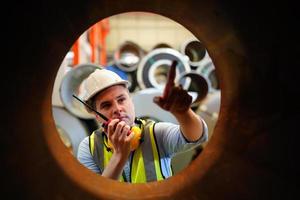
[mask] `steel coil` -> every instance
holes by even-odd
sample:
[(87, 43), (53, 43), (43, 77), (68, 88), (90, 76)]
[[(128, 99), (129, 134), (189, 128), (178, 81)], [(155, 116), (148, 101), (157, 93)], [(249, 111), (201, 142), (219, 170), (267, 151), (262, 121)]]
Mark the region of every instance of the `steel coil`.
[(207, 54), (208, 54), (204, 45), (198, 40), (194, 39), (190, 39), (186, 41), (181, 45), (180, 52), (184, 55), (186, 55), (189, 59), (189, 63), (192, 68), (197, 68), (203, 61), (205, 57), (206, 59)]
[(117, 49), (114, 54), (114, 61), (118, 67), (122, 70), (127, 72), (131, 72), (136, 70), (140, 61), (144, 55), (145, 53), (143, 49), (137, 44), (131, 41), (126, 41), (120, 45)]
[(92, 64), (81, 64), (71, 69), (63, 78), (60, 87), (60, 91), (59, 89), (61, 99), (63, 103), (67, 110), (71, 113), (80, 118), (87, 119), (91, 119), (95, 118), (93, 114), (88, 113), (86, 109), (83, 104), (74, 99), (72, 95), (75, 94), (79, 96), (79, 97), (83, 97), (85, 92), (81, 90), (82, 84), (89, 74), (93, 72), (93, 71), (98, 68), (102, 68), (98, 65)]
[(156, 45), (152, 47), (152, 50), (160, 48), (172, 48), (172, 46), (166, 43), (160, 43), (156, 44)]
[(77, 156), (78, 147), (80, 142), (87, 136), (89, 135), (89, 130), (85, 123), (80, 119), (75, 116), (67, 110), (63, 108), (55, 106), (52, 107), (53, 117), (56, 125), (61, 138), (63, 143), (70, 149), (72, 154), (75, 156)]
[[(137, 78), (139, 86), (143, 89), (148, 88), (152, 88), (163, 89), (165, 85), (167, 76), (168, 70), (173, 60), (179, 61), (176, 68), (177, 74), (175, 79), (178, 79), (179, 75), (180, 74), (191, 70), (187, 60), (181, 53), (174, 49), (168, 48), (158, 48), (148, 53), (141, 61), (138, 68), (137, 73)], [(190, 84), (188, 83), (190, 82), (184, 81), (182, 86), (186, 87)]]
[(200, 74), (208, 80), (209, 86), (209, 92), (214, 92), (220, 89), (219, 83), (215, 69), (213, 62), (209, 62), (204, 65), (196, 69), (195, 71)]
[(193, 71), (189, 72), (186, 72), (181, 74), (179, 78), (178, 83), (181, 84), (185, 79), (189, 79), (190, 84), (189, 85), (187, 88), (183, 88), (189, 91), (193, 91), (196, 92), (197, 96), (195, 100), (192, 105), (194, 107), (198, 105), (207, 95), (209, 90), (209, 82), (205, 77), (198, 73)]
[(158, 89), (154, 88), (147, 88), (136, 92), (132, 95), (132, 99), (135, 107), (136, 116), (140, 118), (148, 118), (153, 119), (156, 121), (165, 121), (169, 122), (178, 123), (176, 119), (171, 113), (166, 111), (162, 109), (152, 101), (155, 96), (160, 96), (162, 95), (162, 91)]

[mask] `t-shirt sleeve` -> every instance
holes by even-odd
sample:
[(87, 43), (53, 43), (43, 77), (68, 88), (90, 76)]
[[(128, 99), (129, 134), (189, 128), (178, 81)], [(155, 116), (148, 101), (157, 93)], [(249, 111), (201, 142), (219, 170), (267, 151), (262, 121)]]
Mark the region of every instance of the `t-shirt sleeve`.
[(100, 174), (100, 170), (99, 168), (94, 161), (92, 156), (90, 152), (89, 145), (89, 137), (87, 137), (83, 139), (79, 145), (78, 149), (77, 158), (79, 162), (89, 169), (95, 172)]
[(179, 125), (166, 122), (160, 122), (155, 124), (155, 129), (154, 129), (156, 140), (159, 146), (164, 149), (164, 154), (168, 156), (174, 156), (174, 154), (181, 152), (187, 151), (198, 146), (207, 141), (208, 137), (208, 129), (206, 124), (204, 120), (201, 119), (203, 124), (203, 132), (202, 136), (198, 140), (193, 142), (188, 142), (190, 141), (186, 140), (181, 131)]

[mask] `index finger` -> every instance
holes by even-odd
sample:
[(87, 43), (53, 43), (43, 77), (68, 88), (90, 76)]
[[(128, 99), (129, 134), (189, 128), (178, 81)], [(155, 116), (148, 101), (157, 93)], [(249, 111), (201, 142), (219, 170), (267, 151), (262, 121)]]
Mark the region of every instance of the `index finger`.
[(170, 90), (173, 86), (174, 88), (174, 82), (176, 74), (176, 67), (178, 62), (175, 60), (174, 60), (171, 65), (168, 75), (167, 81), (164, 91), (163, 95), (163, 99), (166, 99), (168, 96), (170, 92)]
[(114, 133), (117, 123), (121, 120), (118, 119), (114, 119), (110, 120), (110, 122), (107, 127), (107, 133), (110, 135)]

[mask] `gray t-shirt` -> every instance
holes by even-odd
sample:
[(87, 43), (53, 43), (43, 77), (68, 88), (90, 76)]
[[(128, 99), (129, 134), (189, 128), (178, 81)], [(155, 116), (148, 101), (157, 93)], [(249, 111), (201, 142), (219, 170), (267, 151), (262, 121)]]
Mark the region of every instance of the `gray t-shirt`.
[[(160, 157), (162, 172), (165, 177), (166, 178), (171, 176), (171, 161), (172, 157), (178, 153), (190, 150), (194, 148), (207, 141), (208, 137), (208, 129), (206, 123), (202, 119), (203, 125), (203, 133), (202, 137), (195, 142), (188, 142), (184, 137), (180, 130), (180, 126), (178, 125), (166, 122), (159, 122), (155, 124), (154, 128), (154, 132), (156, 139), (157, 144)], [(94, 161), (89, 148), (89, 137), (86, 137), (80, 144), (78, 150), (77, 158), (84, 166), (93, 171), (100, 174), (101, 173), (99, 168)], [(132, 152), (129, 158), (124, 167), (124, 171), (126, 176), (126, 179), (129, 180), (130, 168), (130, 162), (132, 158)]]

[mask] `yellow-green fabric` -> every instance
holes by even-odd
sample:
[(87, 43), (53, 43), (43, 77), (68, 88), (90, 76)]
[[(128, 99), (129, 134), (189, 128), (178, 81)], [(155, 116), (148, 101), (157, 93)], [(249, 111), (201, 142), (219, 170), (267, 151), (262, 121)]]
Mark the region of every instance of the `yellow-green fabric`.
[[(126, 180), (123, 171), (123, 176), (121, 176), (119, 180), (134, 183), (144, 183), (146, 182), (163, 180), (164, 178), (161, 168), (160, 159), (158, 148), (155, 139), (154, 132), (154, 128), (155, 122), (148, 120), (150, 121), (142, 121), (140, 127), (142, 131), (142, 139), (141, 143), (137, 149), (132, 153), (132, 159), (130, 165), (130, 180)], [(93, 132), (90, 137), (90, 150), (92, 155), (95, 162), (98, 166), (101, 172), (102, 172), (107, 165), (113, 153), (107, 146), (107, 138), (102, 129)]]

